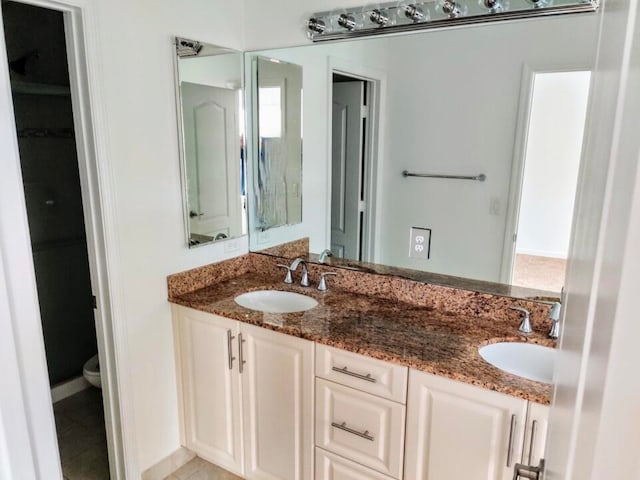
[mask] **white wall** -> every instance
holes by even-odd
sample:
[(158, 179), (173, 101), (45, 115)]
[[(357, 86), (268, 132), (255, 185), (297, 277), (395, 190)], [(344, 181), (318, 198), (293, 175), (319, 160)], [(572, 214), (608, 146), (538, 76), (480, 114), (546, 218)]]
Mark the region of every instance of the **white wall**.
[(516, 249), (517, 253), (567, 259), (585, 122), (591, 72), (536, 73), (534, 86), (526, 153)]
[(180, 81), (200, 84), (223, 88), (239, 89), (242, 85), (242, 53), (231, 53), (229, 54), (217, 55), (205, 57), (186, 57), (179, 59)]
[(100, 88), (104, 95), (109, 157), (113, 172), (112, 184), (117, 223), (120, 276), (117, 280), (123, 304), (116, 322), (126, 326), (130, 364), (119, 366), (129, 376), (133, 387), (135, 422), (140, 470), (145, 469), (179, 448), (179, 427), (170, 308), (167, 301), (166, 278), (169, 274), (246, 252), (246, 238), (237, 252), (225, 253), (223, 243), (190, 250), (186, 248), (184, 239), (176, 122), (173, 62), (173, 36), (177, 35), (240, 50), (243, 46), (242, 3), (217, 0), (188, 0), (177, 2), (170, 0), (111, 0), (97, 2), (99, 11), (100, 49), (89, 53), (100, 57), (103, 76)]

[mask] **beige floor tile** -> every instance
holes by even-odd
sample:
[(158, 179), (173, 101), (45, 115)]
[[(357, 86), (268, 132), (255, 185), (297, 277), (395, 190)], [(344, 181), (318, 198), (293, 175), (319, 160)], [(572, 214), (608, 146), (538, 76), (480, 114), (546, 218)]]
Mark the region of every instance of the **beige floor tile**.
[(198, 457), (196, 457), (164, 480), (242, 480), (241, 478), (225, 470)]

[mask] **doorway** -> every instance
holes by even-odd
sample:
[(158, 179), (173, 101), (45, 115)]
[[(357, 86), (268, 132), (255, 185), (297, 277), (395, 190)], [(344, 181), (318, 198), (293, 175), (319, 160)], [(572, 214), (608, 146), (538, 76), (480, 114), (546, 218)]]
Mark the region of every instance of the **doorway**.
[(511, 257), (511, 269), (508, 284), (552, 292), (561, 292), (564, 286), (572, 223), (586, 118), (591, 72), (587, 71), (533, 72), (523, 153), (517, 216), (508, 253)]
[(92, 262), (89, 253), (85, 220), (92, 217), (84, 203), (77, 147), (80, 143), (77, 137), (68, 60), (64, 14), (59, 11), (12, 1), (3, 1), (2, 15), (23, 183), (39, 306), (60, 458), (64, 477), (70, 479), (108, 479), (110, 475), (104, 407), (94, 312), (96, 305), (91, 278)]
[(330, 249), (336, 257), (360, 261), (370, 261), (368, 249), (369, 244), (367, 222), (372, 217), (368, 211), (371, 207), (367, 200), (370, 196), (372, 180), (372, 161), (371, 134), (375, 111), (372, 100), (374, 88), (373, 82), (346, 74), (333, 72), (332, 83), (331, 206), (331, 230)]

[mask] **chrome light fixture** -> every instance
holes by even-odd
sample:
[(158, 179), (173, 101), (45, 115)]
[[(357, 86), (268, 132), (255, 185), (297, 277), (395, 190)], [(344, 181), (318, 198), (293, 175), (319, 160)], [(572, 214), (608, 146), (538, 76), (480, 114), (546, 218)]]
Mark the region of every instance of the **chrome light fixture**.
[(479, 5), (483, 8), (484, 8), (488, 9), (491, 13), (497, 13), (502, 11), (506, 8), (501, 0), (479, 0)]
[(313, 17), (308, 20), (307, 25), (308, 31), (316, 33), (321, 34), (325, 32), (327, 28), (324, 20), (320, 18)]
[(450, 18), (456, 18), (466, 14), (466, 6), (457, 2), (454, 0), (443, 0), (439, 5), (442, 12)]
[(371, 3), (363, 7), (340, 9), (315, 14), (306, 23), (307, 35), (314, 42), (319, 42), (394, 33), (401, 33), (413, 31), (500, 21), (513, 20), (554, 15), (593, 12), (597, 11), (600, 0), (439, 0), (424, 3), (424, 1), (407, 3), (403, 0), (390, 3)]
[(404, 16), (414, 22), (418, 22), (423, 21), (427, 19), (424, 10), (415, 4), (409, 4), (404, 6), (403, 6), (401, 11), (404, 13)]
[(368, 17), (371, 22), (378, 25), (382, 27), (386, 26), (390, 23), (390, 19), (386, 12), (384, 12), (377, 8), (370, 11)]
[(337, 22), (339, 26), (344, 28), (350, 31), (354, 31), (357, 25), (354, 15), (343, 13), (338, 17)]

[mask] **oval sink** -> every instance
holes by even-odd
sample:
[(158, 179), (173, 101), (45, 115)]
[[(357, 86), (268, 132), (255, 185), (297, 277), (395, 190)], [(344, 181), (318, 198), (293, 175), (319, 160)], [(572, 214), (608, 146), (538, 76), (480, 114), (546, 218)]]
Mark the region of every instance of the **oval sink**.
[(553, 379), (554, 365), (556, 353), (555, 349), (535, 344), (512, 342), (504, 342), (489, 345), (479, 348), (479, 354), (484, 360), (496, 367), (508, 373), (532, 380), (545, 383), (552, 383)]
[(296, 293), (276, 290), (261, 290), (242, 294), (234, 298), (236, 303), (246, 308), (269, 313), (290, 313), (304, 311), (308, 310), (317, 306), (318, 302), (314, 299), (308, 296)]

